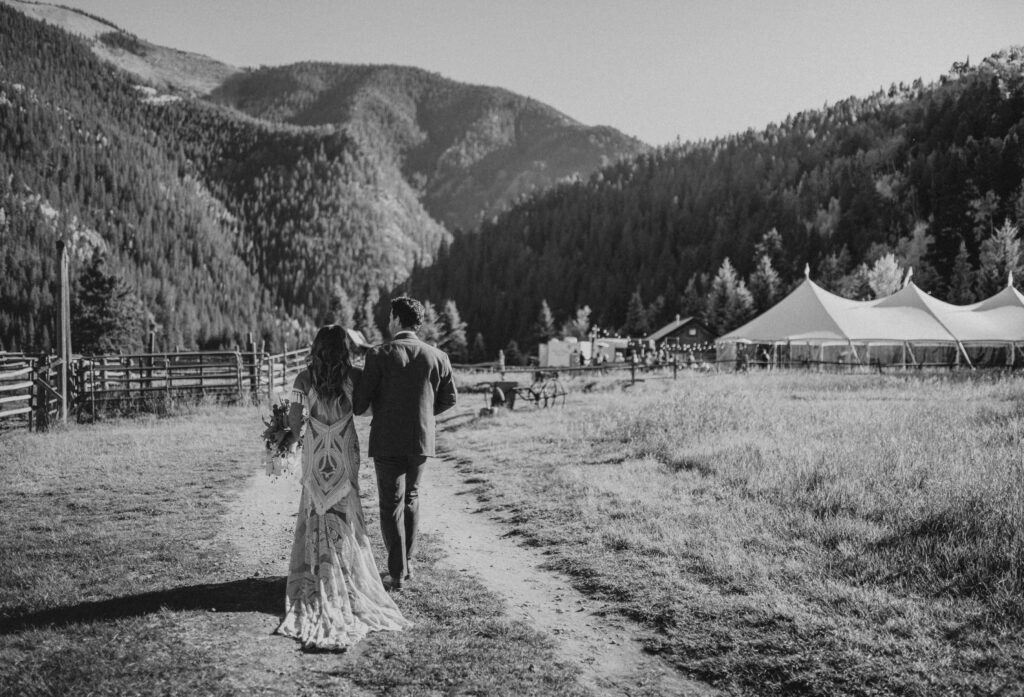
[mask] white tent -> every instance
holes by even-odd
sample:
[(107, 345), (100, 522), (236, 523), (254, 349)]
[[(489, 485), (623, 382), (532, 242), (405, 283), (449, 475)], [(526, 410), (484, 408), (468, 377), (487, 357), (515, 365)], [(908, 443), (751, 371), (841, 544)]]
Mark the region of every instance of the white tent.
[(1010, 286), (985, 301), (965, 306), (952, 305), (932, 297), (910, 282), (894, 295), (870, 301), (855, 301), (831, 294), (808, 278), (785, 298), (757, 318), (720, 338), (722, 357), (734, 356), (737, 345), (756, 344), (769, 347), (775, 360), (795, 362), (928, 365), (1011, 365), (1024, 363), (1024, 296)]

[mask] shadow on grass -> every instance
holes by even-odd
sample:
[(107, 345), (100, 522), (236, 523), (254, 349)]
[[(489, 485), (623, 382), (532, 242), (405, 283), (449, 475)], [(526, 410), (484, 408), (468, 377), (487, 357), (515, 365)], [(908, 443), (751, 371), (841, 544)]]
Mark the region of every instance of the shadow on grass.
[(437, 419), (437, 426), (449, 432), (453, 432), (463, 428), (475, 425), (480, 419), (479, 415), (475, 413), (461, 413)]
[(11, 634), (35, 628), (56, 627), (79, 623), (100, 622), (152, 614), (164, 609), (175, 611), (204, 610), (222, 612), (254, 612), (283, 616), (286, 578), (282, 577), (254, 578), (222, 583), (188, 586), (50, 609), (0, 620), (0, 635)]

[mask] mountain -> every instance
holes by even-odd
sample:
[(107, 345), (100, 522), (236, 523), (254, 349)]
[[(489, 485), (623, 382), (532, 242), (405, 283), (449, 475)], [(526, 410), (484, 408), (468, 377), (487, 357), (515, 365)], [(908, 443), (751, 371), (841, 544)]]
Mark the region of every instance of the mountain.
[(311, 64), (245, 71), (202, 56), (153, 45), (103, 19), (55, 5), (5, 0), (0, 6), (0, 217), (0, 348), (47, 350), (53, 341), (53, 244), (59, 237), (75, 243), (74, 276), (96, 252), (136, 290), (164, 347), (213, 347), (237, 344), (250, 331), (274, 346), (306, 339), (311, 327), (340, 312), (374, 335), (373, 309), (381, 290), (400, 284), (414, 267), (429, 265), (452, 235), (441, 223), (467, 230), (523, 195), (567, 178), (577, 178), (646, 146), (611, 129), (585, 127), (549, 107), (500, 89), (463, 85), (413, 68)]
[(8, 5), (31, 18), (60, 28), (84, 41), (98, 57), (134, 75), (154, 88), (196, 95), (209, 93), (239, 69), (208, 57), (152, 44), (127, 32), (106, 20), (78, 10), (51, 4), (18, 0), (2, 0)]
[(607, 126), (586, 126), (544, 104), (500, 88), (463, 84), (414, 67), (311, 63), (243, 70), (201, 55), (158, 46), (125, 32), (108, 21), (55, 5), (14, 0), (2, 0), (25, 13), (83, 37), (96, 55), (162, 91), (201, 96), (261, 119), (304, 126), (334, 125), (351, 133), (363, 149), (400, 170), (403, 177), (415, 188), (429, 214), (451, 230), (471, 230), (521, 197), (569, 178), (585, 177), (603, 165), (647, 151), (650, 146)]
[(425, 212), (407, 181), (380, 166), (343, 129), (267, 123), (194, 98), (163, 94), (94, 56), (87, 42), (0, 4), (0, 226), (0, 342), (2, 348), (36, 350), (53, 346), (55, 242), (63, 238), (74, 246), (73, 275), (78, 275), (95, 252), (107, 256), (108, 267), (135, 289), (164, 347), (213, 347), (237, 344), (250, 331), (274, 346), (300, 340), (337, 305), (353, 306), (364, 323), (370, 323), (379, 288), (400, 282), (416, 263), (426, 263), (449, 234)]
[[(802, 279), (806, 267), (820, 285), (853, 298), (872, 294), (871, 275), (887, 264), (913, 269), (915, 282), (940, 298), (964, 304), (989, 293), (1021, 264), (1020, 243), (1011, 226), (1024, 224), (1024, 49), (1007, 49), (973, 66), (961, 63), (932, 84), (895, 85), (864, 98), (853, 97), (823, 109), (802, 112), (768, 127), (714, 140), (663, 148), (610, 166), (586, 179), (534, 194), (472, 235), (458, 235), (431, 267), (416, 270), (403, 289), (434, 300), (454, 298), (471, 332), (481, 332), (492, 351), (513, 339), (521, 346), (535, 342), (533, 329), (545, 300), (559, 323), (575, 318), (578, 308), (589, 307), (591, 322), (608, 330), (656, 328), (678, 314), (700, 316), (725, 332)], [(724, 292), (742, 305), (743, 312), (718, 313), (712, 305)]]
[(280, 67), (265, 67), (232, 75), (210, 95), (210, 99), (263, 119), (307, 126), (341, 123), (368, 151), (380, 154), (420, 191), (426, 210), (450, 229), (471, 230), (521, 197), (573, 177), (584, 176), (615, 161), (649, 150), (645, 144), (608, 127), (587, 127), (544, 104), (502, 89), (459, 83), (420, 69), (408, 67), (305, 63)]

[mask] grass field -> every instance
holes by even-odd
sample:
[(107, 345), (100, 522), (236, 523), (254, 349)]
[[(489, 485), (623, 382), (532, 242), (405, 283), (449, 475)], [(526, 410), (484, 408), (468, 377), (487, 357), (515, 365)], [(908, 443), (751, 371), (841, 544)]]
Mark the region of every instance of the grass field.
[[(553, 409), (519, 408), (492, 418), (456, 418), (442, 441), (485, 505), (502, 514), (522, 543), (543, 547), (550, 564), (609, 607), (657, 630), (648, 647), (691, 675), (741, 695), (988, 695), (1021, 693), (1024, 682), (1024, 384), (1017, 378), (842, 376), (789, 373), (730, 375), (681, 374), (677, 381), (573, 380), (567, 405)], [(437, 545), (426, 539), (417, 583), (401, 601), (415, 629), (371, 635), (363, 649), (340, 660), (302, 654), (284, 637), (266, 638), (290, 659), (269, 669), (252, 655), (254, 639), (270, 632), (283, 608), (283, 577), (258, 575), (220, 533), (225, 507), (259, 466), (255, 409), (209, 407), (176, 417), (115, 421), (43, 434), (6, 433), (0, 441), (0, 695), (313, 694), (581, 694), (572, 668), (558, 662), (549, 639), (504, 615), (499, 600), (480, 584), (438, 564)], [(376, 502), (365, 500), (368, 524), (376, 532)], [(372, 468), (364, 467), (362, 489), (373, 494)], [(466, 393), (464, 404), (484, 406), (486, 396)]]
[[(42, 434), (5, 433), (0, 440), (0, 695), (196, 695), (445, 694), (458, 687), (460, 694), (579, 694), (574, 669), (557, 662), (548, 638), (504, 616), (500, 601), (474, 580), (435, 564), (440, 553), (428, 537), (418, 559), (420, 581), (401, 598), (403, 610), (416, 626), (407, 632), (373, 634), (351, 655), (302, 654), (292, 639), (268, 636), (283, 613), (285, 560), (271, 576), (257, 572), (254, 560), (245, 558), (220, 535), (226, 503), (260, 469), (260, 425), (255, 408), (210, 408), (177, 417), (124, 420)], [(367, 521), (378, 561), (381, 557), (371, 465), (362, 467)]]
[(936, 376), (840, 376), (792, 373), (698, 376), (686, 373), (677, 381), (570, 385), (576, 392), (565, 409), (516, 411), (466, 425), (446, 441), (467, 474), (480, 480), (480, 496), (511, 517), (528, 543), (546, 547), (552, 566), (572, 573), (579, 587), (603, 597), (621, 611), (660, 630), (660, 639), (650, 645), (686, 672), (742, 694), (874, 695), (1001, 694), (1024, 692), (1024, 502), (1024, 385), (1019, 378)]

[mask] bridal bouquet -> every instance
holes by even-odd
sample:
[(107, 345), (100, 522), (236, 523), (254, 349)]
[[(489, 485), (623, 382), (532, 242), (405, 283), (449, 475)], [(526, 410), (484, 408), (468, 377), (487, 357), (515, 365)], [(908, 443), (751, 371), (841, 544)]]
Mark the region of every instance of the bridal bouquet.
[(284, 400), (279, 404), (272, 405), (272, 413), (269, 421), (264, 419), (265, 429), (262, 434), (266, 450), (264, 458), (267, 475), (275, 477), (290, 475), (298, 469), (300, 458), (298, 437), (293, 433), (288, 424), (289, 400)]

